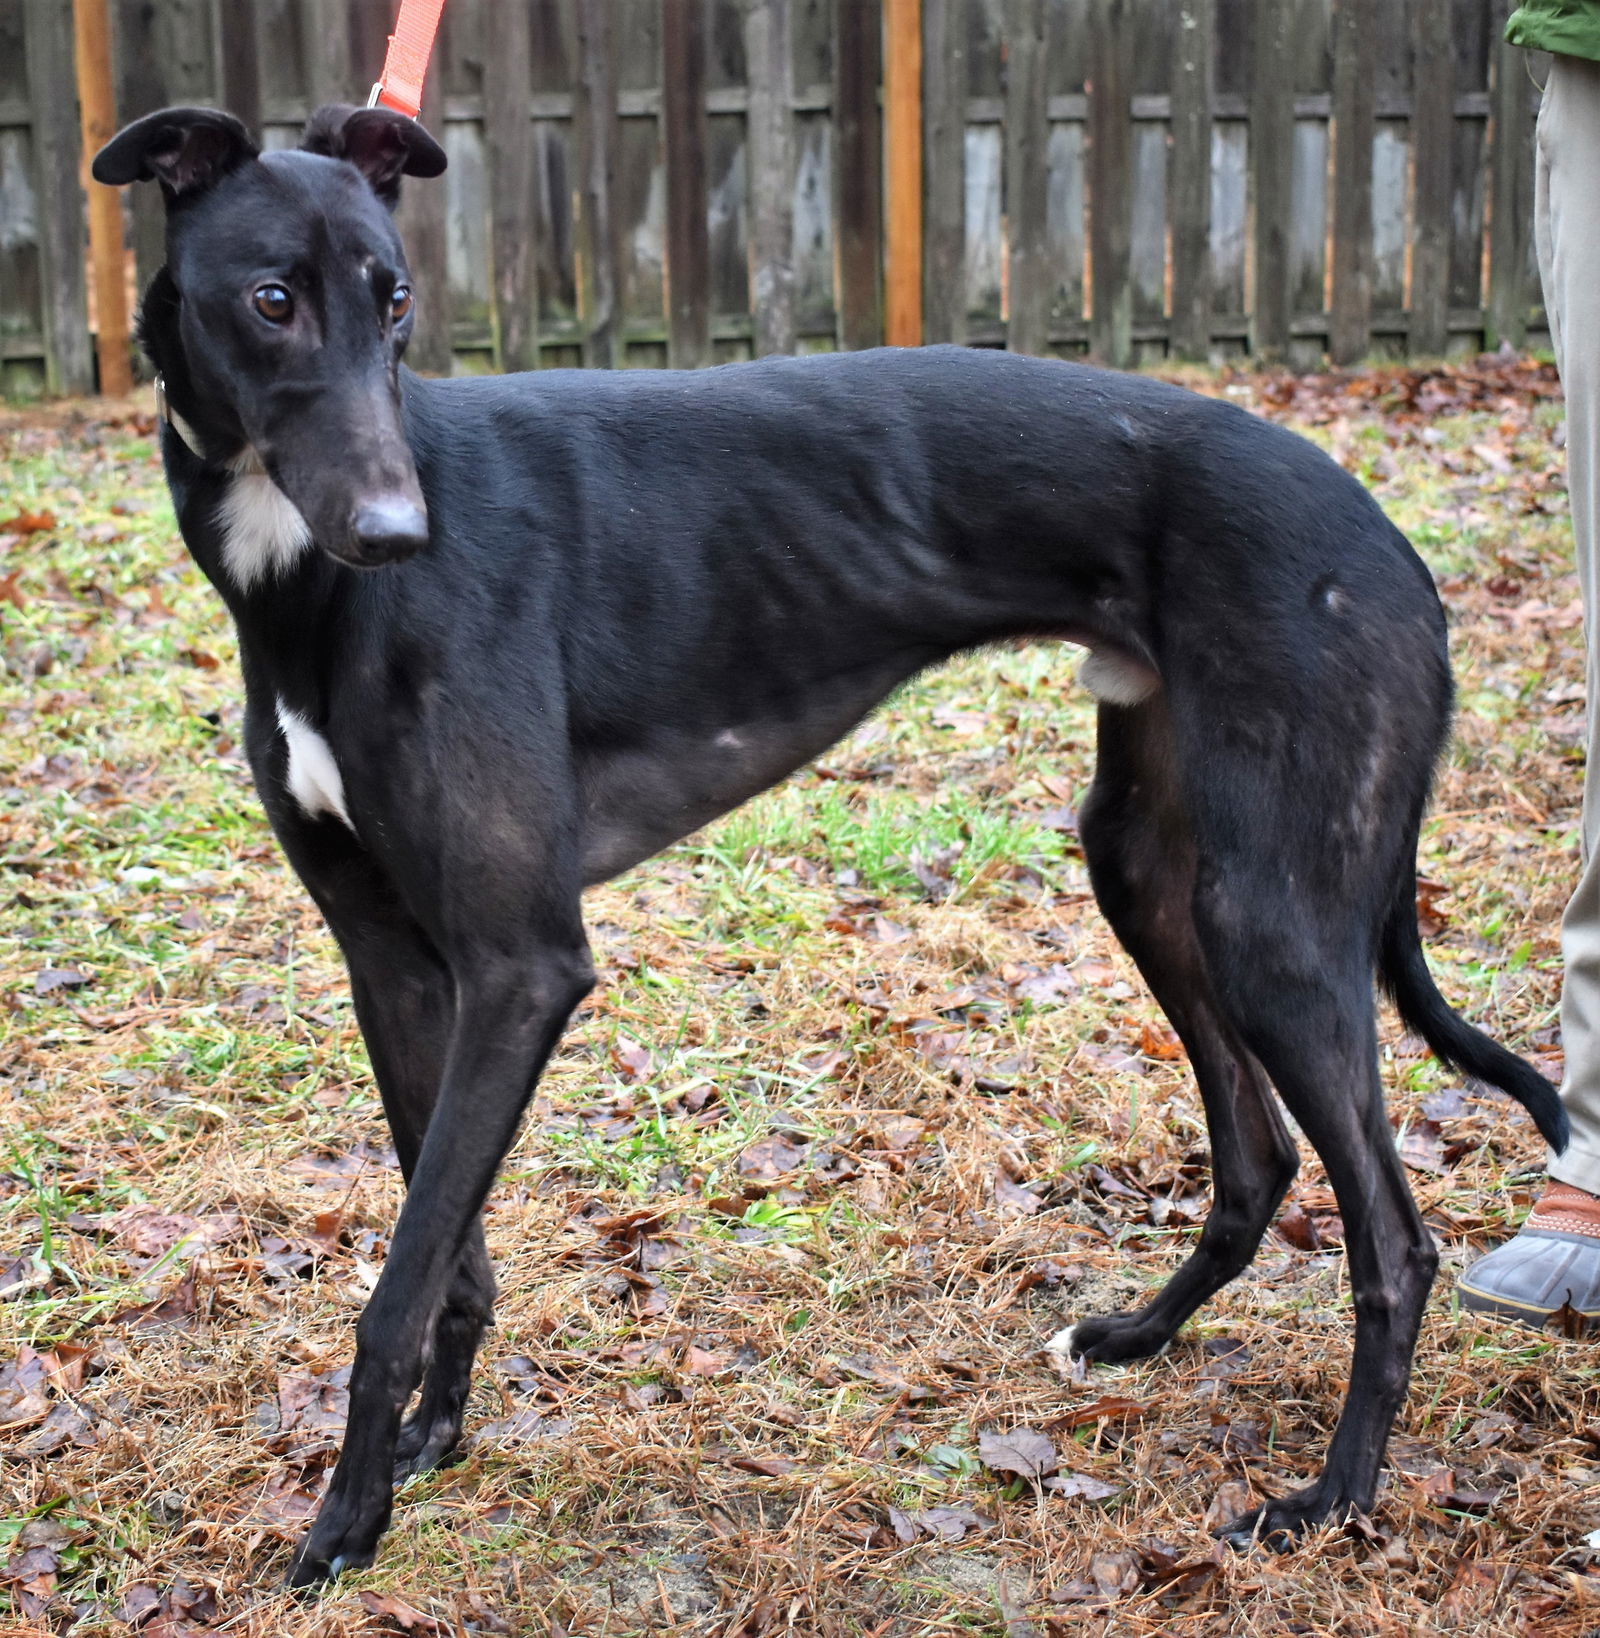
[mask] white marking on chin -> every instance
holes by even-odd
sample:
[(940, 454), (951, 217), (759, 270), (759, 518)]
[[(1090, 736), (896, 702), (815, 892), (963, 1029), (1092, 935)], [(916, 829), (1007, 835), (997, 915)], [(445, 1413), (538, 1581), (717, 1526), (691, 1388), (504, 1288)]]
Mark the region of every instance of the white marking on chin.
[(342, 777), (328, 742), (303, 717), (287, 708), (280, 699), (276, 708), (277, 718), (288, 747), (287, 783), (290, 793), (310, 818), (324, 812), (338, 818), (354, 833), (355, 829), (346, 806)]
[(1160, 680), (1156, 673), (1143, 664), (1130, 658), (1103, 650), (1093, 650), (1079, 670), (1079, 679), (1100, 702), (1111, 705), (1127, 707), (1141, 703), (1157, 690)]
[(233, 475), (217, 516), (223, 531), (223, 561), (228, 574), (243, 591), (269, 574), (282, 572), (311, 545), (311, 531), (304, 517), (268, 474), (256, 450), (248, 446), (226, 464)]

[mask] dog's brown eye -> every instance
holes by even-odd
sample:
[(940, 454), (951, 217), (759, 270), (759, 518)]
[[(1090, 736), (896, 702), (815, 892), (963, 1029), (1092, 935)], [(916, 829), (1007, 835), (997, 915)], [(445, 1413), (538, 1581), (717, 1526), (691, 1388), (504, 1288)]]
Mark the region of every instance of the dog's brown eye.
[(391, 299), (391, 312), (393, 321), (400, 322), (412, 308), (412, 294), (409, 287), (402, 285), (397, 285)]
[(280, 284), (265, 284), (254, 292), (253, 305), (260, 316), (275, 324), (286, 323), (293, 313), (293, 299), (289, 291)]

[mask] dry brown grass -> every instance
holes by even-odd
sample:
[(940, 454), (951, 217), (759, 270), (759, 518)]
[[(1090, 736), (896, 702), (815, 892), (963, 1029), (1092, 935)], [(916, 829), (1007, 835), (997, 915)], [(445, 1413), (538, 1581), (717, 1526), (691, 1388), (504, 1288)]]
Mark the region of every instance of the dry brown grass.
[[(1591, 1344), (1490, 1326), (1455, 1310), (1449, 1272), (1507, 1230), (1536, 1186), (1541, 1157), (1531, 1126), (1500, 1099), (1464, 1093), (1386, 1020), (1385, 1071), (1419, 1199), (1446, 1252), (1382, 1497), (1369, 1526), (1327, 1530), (1287, 1557), (1220, 1551), (1207, 1526), (1317, 1469), (1345, 1386), (1351, 1319), (1332, 1197), (1308, 1161), (1282, 1231), (1161, 1360), (1064, 1380), (1038, 1348), (1064, 1317), (1135, 1301), (1178, 1262), (1203, 1209), (1205, 1136), (1197, 1099), (1156, 1010), (1094, 912), (1064, 818), (1088, 781), (1091, 720), (1065, 650), (980, 655), (917, 687), (852, 741), (754, 810), (590, 897), (603, 981), (554, 1064), (487, 1216), (503, 1290), (460, 1465), (406, 1489), (377, 1567), (306, 1603), (276, 1586), (337, 1446), (353, 1322), (380, 1261), (400, 1192), (331, 945), (266, 837), (239, 763), (231, 638), (180, 556), (139, 420), (85, 416), (0, 426), (15, 479), (0, 516), (53, 511), (55, 523), (5, 538), (8, 867), (0, 1157), (0, 1472), (1, 1633), (421, 1633), (1190, 1634), (1584, 1633), (1600, 1628), (1600, 1417)], [(1464, 711), (1424, 844), (1434, 965), (1453, 1000), (1553, 1068), (1557, 922), (1574, 856), (1583, 676), (1548, 373), (1499, 363), (1429, 383), (1402, 371), (1304, 386), (1243, 378), (1211, 384), (1309, 425), (1371, 483), (1435, 565), (1452, 606)], [(1045, 1432), (1070, 1483), (1053, 1490), (983, 1467), (979, 1436), (1022, 1426)], [(954, 839), (953, 890), (906, 867)]]

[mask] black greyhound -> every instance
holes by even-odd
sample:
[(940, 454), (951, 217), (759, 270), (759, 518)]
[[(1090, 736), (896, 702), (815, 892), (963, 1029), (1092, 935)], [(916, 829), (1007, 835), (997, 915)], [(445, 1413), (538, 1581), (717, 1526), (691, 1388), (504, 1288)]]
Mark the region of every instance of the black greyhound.
[(142, 340), (165, 385), (165, 467), (184, 539), (237, 621), (247, 696), (246, 735), (255, 780), (279, 840), (337, 936), (409, 1190), (383, 1272), (358, 1326), (346, 1441), (322, 1509), (289, 1574), (304, 1585), (369, 1562), (390, 1517), (393, 1476), (429, 1468), (451, 1451), (495, 1290), (478, 1215), (549, 1052), (592, 979), (579, 895), (767, 787), (842, 736), (899, 683), (964, 648), (1030, 634), (1087, 645), (1086, 680), (1099, 698), (1099, 762), (1080, 830), (1098, 901), (1186, 1045), (1210, 1123), (1216, 1200), (1192, 1255), (1146, 1308), (1078, 1323), (1065, 1346), (1092, 1361), (1148, 1356), (1251, 1258), (1297, 1166), (1272, 1087), (1324, 1161), (1345, 1222), (1357, 1328), (1350, 1389), (1320, 1477), (1228, 1526), (1230, 1538), (1283, 1537), (1372, 1503), (1385, 1440), (1402, 1396), (1437, 1253), (1408, 1190), (1381, 1101), (1373, 995), (1375, 972), (1438, 1056), (1519, 1098), (1557, 1149), (1567, 1125), (1551, 1085), (1452, 1012), (1429, 978), (1414, 916), (1415, 843), (1452, 699), (1441, 607), (1426, 569), (1360, 485), (1310, 444), (1239, 409), (1162, 384), (1053, 361), (947, 348), (769, 360), (694, 373), (546, 373), (460, 381), (422, 381), (399, 366), (414, 317), (405, 258), (390, 216), (402, 175), (438, 175), (445, 155), (420, 126), (386, 111), (333, 107), (314, 115), (300, 151), (260, 153), (241, 123), (218, 111), (173, 108), (129, 125), (93, 161), (99, 182), (159, 181), (166, 195), (168, 258), (143, 300)]

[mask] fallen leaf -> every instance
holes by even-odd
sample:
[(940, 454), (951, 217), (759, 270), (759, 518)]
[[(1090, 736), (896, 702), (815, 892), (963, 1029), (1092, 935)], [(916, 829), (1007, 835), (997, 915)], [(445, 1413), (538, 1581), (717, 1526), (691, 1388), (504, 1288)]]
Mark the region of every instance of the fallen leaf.
[(960, 1542), (970, 1531), (983, 1531), (994, 1527), (993, 1520), (968, 1508), (941, 1506), (912, 1512), (909, 1517), (921, 1530), (941, 1541)]
[(372, 1614), (394, 1620), (406, 1633), (416, 1630), (426, 1633), (436, 1633), (448, 1630), (440, 1621), (418, 1610), (413, 1606), (391, 1595), (364, 1589), (358, 1596), (364, 1607)]
[(765, 1181), (774, 1180), (799, 1168), (805, 1161), (805, 1151), (785, 1136), (774, 1135), (750, 1144), (739, 1156), (737, 1166), (740, 1175)]
[(980, 1462), (993, 1471), (1014, 1473), (1031, 1480), (1055, 1472), (1059, 1464), (1055, 1448), (1047, 1436), (1035, 1429), (1021, 1426), (1005, 1433), (980, 1431), (978, 1448)]
[(1147, 1403), (1121, 1396), (1105, 1396), (1090, 1404), (1076, 1408), (1046, 1423), (1046, 1427), (1052, 1432), (1069, 1431), (1099, 1420), (1133, 1419), (1143, 1416), (1150, 1408)]
[(1043, 1487), (1050, 1492), (1067, 1497), (1075, 1497), (1093, 1501), (1103, 1500), (1120, 1493), (1126, 1487), (1083, 1473), (1068, 1471), (1044, 1479)]

